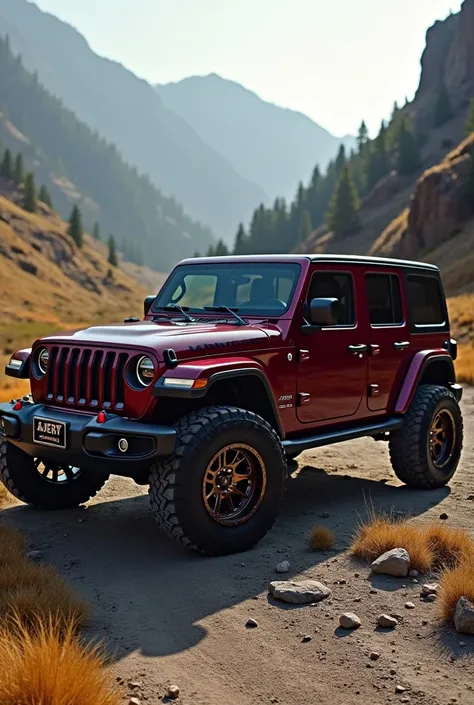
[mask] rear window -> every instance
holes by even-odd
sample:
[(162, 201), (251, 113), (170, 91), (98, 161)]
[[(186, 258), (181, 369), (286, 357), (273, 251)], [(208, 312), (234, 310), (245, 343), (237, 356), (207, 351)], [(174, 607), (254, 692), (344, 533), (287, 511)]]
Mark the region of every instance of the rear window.
[(384, 274), (367, 274), (365, 278), (370, 320), (372, 325), (398, 325), (404, 322), (400, 284), (399, 279), (396, 275)]
[(444, 300), (439, 281), (436, 277), (413, 275), (409, 275), (407, 279), (407, 293), (411, 315), (412, 323), (416, 326), (443, 325), (446, 319)]

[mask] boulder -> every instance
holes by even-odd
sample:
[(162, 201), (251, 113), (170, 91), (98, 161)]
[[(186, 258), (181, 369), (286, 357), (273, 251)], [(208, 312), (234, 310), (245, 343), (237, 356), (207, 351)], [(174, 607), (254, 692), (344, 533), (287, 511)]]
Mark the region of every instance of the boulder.
[(410, 567), (410, 558), (408, 552), (403, 548), (395, 548), (383, 554), (372, 563), (371, 568), (372, 572), (376, 574), (390, 575), (396, 577), (407, 577)]
[(269, 593), (276, 599), (292, 604), (304, 604), (318, 602), (325, 599), (331, 595), (331, 590), (323, 584), (315, 580), (308, 579), (304, 580), (296, 581), (291, 580), (287, 581), (272, 581), (269, 586)]
[(458, 633), (474, 635), (474, 604), (465, 597), (461, 597), (457, 603), (454, 615), (454, 622), (456, 630)]

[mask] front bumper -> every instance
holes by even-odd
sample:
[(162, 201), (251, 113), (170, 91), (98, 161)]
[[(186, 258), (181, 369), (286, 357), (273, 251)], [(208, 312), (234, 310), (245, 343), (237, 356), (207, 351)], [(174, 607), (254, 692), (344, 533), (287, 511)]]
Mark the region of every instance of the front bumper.
[[(14, 411), (12, 403), (0, 403), (0, 440), (11, 442), (29, 455), (60, 464), (64, 464), (133, 477), (141, 470), (149, 466), (158, 458), (171, 455), (175, 449), (176, 431), (172, 427), (136, 422), (108, 413), (105, 423), (98, 423), (96, 414), (92, 415), (60, 410), (40, 404), (25, 404), (19, 411)], [(62, 448), (35, 443), (33, 436), (33, 421), (34, 417), (53, 422), (64, 422), (66, 429), (66, 447)], [(128, 447), (125, 452), (119, 449), (120, 439), (126, 439)]]

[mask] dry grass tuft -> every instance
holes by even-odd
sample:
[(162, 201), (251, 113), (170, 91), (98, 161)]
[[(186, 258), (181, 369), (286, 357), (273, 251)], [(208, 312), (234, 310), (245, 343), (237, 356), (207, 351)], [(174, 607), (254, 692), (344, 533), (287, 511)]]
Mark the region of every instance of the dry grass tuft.
[(405, 522), (401, 522), (389, 517), (374, 518), (369, 523), (361, 525), (352, 544), (352, 553), (365, 560), (372, 561), (387, 551), (397, 548), (405, 548), (410, 555), (411, 567), (423, 573), (429, 571), (433, 560), (433, 556), (423, 534), (422, 530)]
[(118, 705), (119, 697), (111, 687), (107, 673), (104, 669), (104, 657), (98, 647), (83, 647), (75, 636), (75, 624), (71, 621), (64, 632), (63, 626), (50, 619), (33, 631), (26, 629), (18, 618), (13, 630), (3, 627), (0, 631), (0, 704), (5, 705), (31, 705), (35, 704), (70, 705)]
[(471, 557), (460, 564), (443, 572), (440, 578), (439, 587), (438, 607), (440, 612), (440, 616), (446, 621), (452, 620), (458, 600), (463, 596), (474, 603), (474, 558)]
[(465, 530), (453, 528), (445, 525), (433, 525), (423, 530), (424, 537), (433, 556), (433, 567), (442, 569), (455, 567), (467, 559), (474, 555), (474, 543), (472, 538)]
[(0, 481), (0, 509), (8, 504), (9, 502), (10, 495), (7, 490), (5, 486)]
[(37, 628), (38, 624), (47, 624), (53, 616), (56, 622), (64, 626), (73, 622), (79, 627), (88, 616), (88, 607), (64, 581), (60, 574), (51, 566), (36, 565), (26, 561), (20, 561), (16, 564), (11, 565), (0, 572), (0, 618), (8, 622), (14, 618), (19, 620), (24, 626)]
[[(474, 385), (474, 345), (463, 344), (459, 346), (459, 356), (455, 363), (456, 367), (456, 373), (458, 382), (468, 384)], [(471, 330), (474, 330), (474, 324), (471, 323)]]
[[(20, 532), (6, 524), (0, 523), (0, 580), (3, 576), (5, 566), (17, 564), (25, 560), (26, 544), (24, 539)], [(0, 482), (0, 492), (3, 487), (7, 493), (7, 491)], [(2, 495), (0, 494), (0, 499)]]
[(309, 537), (309, 543), (312, 550), (318, 551), (322, 551), (331, 549), (334, 545), (335, 539), (334, 535), (332, 531), (326, 527), (322, 526), (315, 526), (312, 530)]

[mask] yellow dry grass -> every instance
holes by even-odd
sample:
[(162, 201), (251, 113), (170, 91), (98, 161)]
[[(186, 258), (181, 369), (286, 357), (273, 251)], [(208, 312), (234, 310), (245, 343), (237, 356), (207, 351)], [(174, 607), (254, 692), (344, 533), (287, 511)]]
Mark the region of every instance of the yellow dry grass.
[(465, 597), (469, 600), (474, 603), (474, 559), (472, 558), (464, 560), (461, 564), (444, 571), (440, 578), (438, 596), (438, 607), (440, 615), (445, 621), (450, 621), (453, 617), (457, 602), (461, 597)]
[(311, 530), (309, 537), (309, 544), (312, 550), (319, 551), (323, 551), (331, 549), (334, 545), (335, 539), (333, 532), (328, 528), (323, 526), (316, 526)]
[(470, 535), (463, 530), (450, 528), (444, 525), (435, 525), (428, 527), (420, 527), (404, 521), (397, 521), (392, 516), (370, 517), (368, 523), (362, 524), (358, 529), (351, 548), (353, 555), (369, 561), (373, 561), (384, 553), (395, 548), (405, 548), (409, 554), (411, 567), (423, 573), (427, 572), (431, 569), (445, 569), (459, 564), (468, 557), (474, 556), (474, 541)]
[(109, 676), (104, 668), (104, 656), (97, 646), (83, 646), (75, 635), (75, 626), (73, 622), (69, 623), (65, 631), (54, 619), (50, 619), (33, 631), (25, 629), (20, 620), (16, 622), (13, 629), (4, 627), (0, 630), (0, 705), (118, 705), (120, 696), (111, 688)]
[(461, 345), (459, 348), (459, 355), (456, 361), (456, 375), (459, 383), (474, 385), (474, 345)]
[[(0, 523), (0, 578), (3, 574), (3, 569), (7, 566), (21, 562), (25, 559), (26, 543), (21, 533), (17, 530), (4, 523)], [(4, 487), (1, 483), (0, 487)]]

